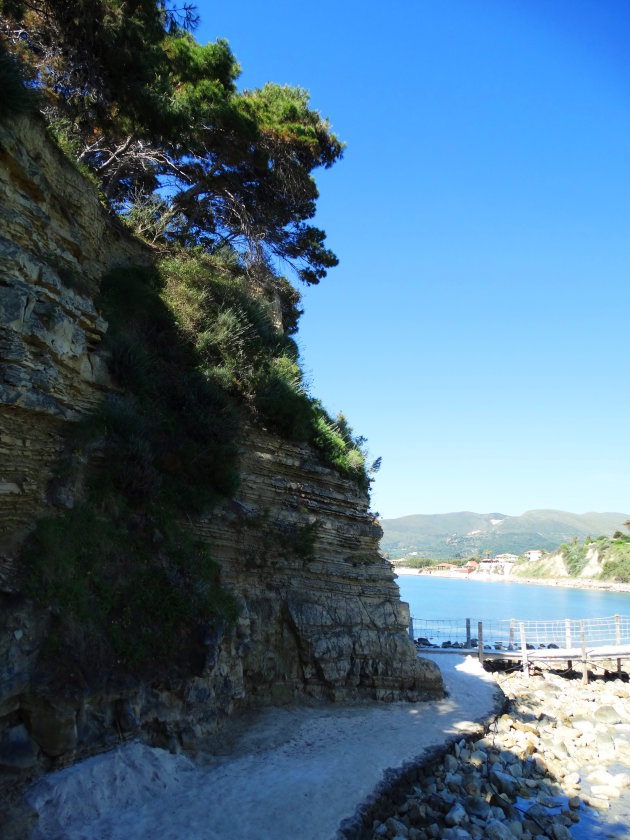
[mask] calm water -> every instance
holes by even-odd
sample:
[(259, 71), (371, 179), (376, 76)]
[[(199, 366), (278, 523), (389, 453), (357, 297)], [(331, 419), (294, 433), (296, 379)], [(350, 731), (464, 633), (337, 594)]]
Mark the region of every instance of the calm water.
[(540, 620), (593, 618), (610, 616), (615, 614), (630, 615), (630, 593), (617, 593), (501, 582), (491, 583), (468, 579), (464, 580), (426, 576), (400, 575), (397, 580), (401, 593), (401, 599), (409, 603), (412, 617), (420, 619), (460, 619), (469, 617), (475, 620), (497, 620), (514, 618), (518, 620)]

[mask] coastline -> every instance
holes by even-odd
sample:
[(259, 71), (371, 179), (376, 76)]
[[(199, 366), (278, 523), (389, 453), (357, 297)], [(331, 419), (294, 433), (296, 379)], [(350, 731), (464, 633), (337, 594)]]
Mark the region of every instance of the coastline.
[(392, 564), (395, 575), (408, 576), (418, 576), (435, 577), (504, 584), (525, 584), (529, 585), (615, 592), (630, 592), (630, 583), (565, 577), (559, 578), (534, 578), (518, 577), (510, 575), (496, 575), (480, 572), (474, 572), (470, 574), (465, 574), (449, 572), (430, 572), (425, 569), (419, 569)]
[(630, 745), (626, 736), (630, 721), (630, 687), (627, 673), (593, 676), (588, 685), (555, 670), (534, 671), (528, 678), (520, 671), (496, 671), (494, 677), (507, 699), (502, 713), (481, 739), (462, 740), (426, 768), (417, 781), (408, 785), (374, 822), (370, 840), (396, 835), (404, 838), (427, 837), (508, 838), (554, 838), (561, 840), (628, 836), (630, 817)]

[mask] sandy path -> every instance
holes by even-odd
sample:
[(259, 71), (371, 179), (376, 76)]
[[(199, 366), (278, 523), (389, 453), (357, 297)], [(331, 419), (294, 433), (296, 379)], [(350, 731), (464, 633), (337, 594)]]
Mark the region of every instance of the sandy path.
[(26, 797), (40, 815), (36, 838), (72, 840), (228, 840), (332, 840), (338, 827), (377, 786), (387, 768), (398, 767), (460, 733), (471, 732), (477, 722), (486, 720), (498, 707), (497, 683), (472, 659), (453, 654), (435, 656), (450, 694), (445, 700), (419, 704), (301, 707), (269, 710), (233, 725), (211, 754), (195, 762), (134, 742), (39, 780)]

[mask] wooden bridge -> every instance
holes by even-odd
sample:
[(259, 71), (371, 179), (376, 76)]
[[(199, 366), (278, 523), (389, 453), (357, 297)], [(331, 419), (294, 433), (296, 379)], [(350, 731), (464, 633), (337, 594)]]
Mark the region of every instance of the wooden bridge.
[(566, 619), (547, 621), (521, 621), (514, 619), (502, 621), (473, 621), (469, 618), (458, 620), (429, 620), (411, 618), (409, 633), (420, 652), (443, 653), (457, 652), (477, 656), (481, 663), (488, 661), (520, 662), (526, 676), (534, 664), (551, 666), (564, 663), (569, 670), (576, 662), (582, 669), (583, 681), (587, 684), (589, 666), (621, 671), (621, 660), (630, 659), (630, 616), (616, 615), (604, 618)]

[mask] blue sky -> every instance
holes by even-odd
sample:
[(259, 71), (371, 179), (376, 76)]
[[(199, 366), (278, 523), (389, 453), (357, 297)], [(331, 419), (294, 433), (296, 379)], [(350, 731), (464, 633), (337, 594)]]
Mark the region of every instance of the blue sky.
[(226, 37), (242, 66), (241, 87), (253, 88), (270, 81), (303, 86), (347, 146), (343, 161), (316, 175), (321, 195), (316, 219), (342, 262), (317, 286), (303, 290), (305, 311), (297, 337), (311, 390), (334, 415), (341, 409), (357, 432), (367, 437), (371, 458), (384, 458), (372, 490), (372, 507), (384, 517), (463, 510), (517, 514), (532, 508), (630, 512), (630, 392), (628, 385), (630, 286), (630, 3), (566, 0), (392, 0), (388, 3), (320, 0), (316, 5), (284, 2), (211, 3), (198, 0), (200, 42)]

